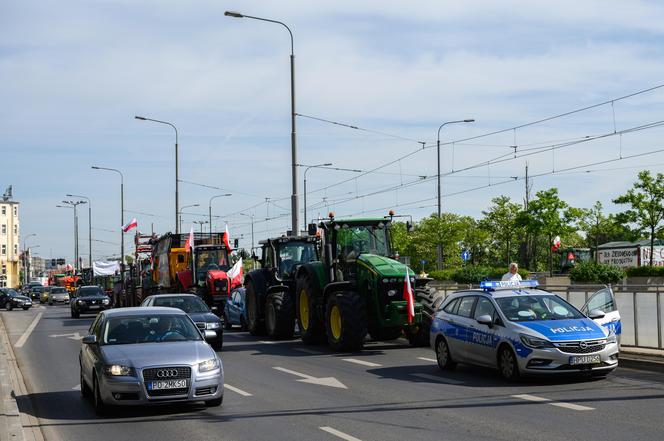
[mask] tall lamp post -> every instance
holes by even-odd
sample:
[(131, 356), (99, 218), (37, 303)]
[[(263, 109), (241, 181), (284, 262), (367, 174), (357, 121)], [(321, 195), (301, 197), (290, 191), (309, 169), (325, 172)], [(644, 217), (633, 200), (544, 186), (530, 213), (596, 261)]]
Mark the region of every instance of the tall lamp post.
[(159, 120), (141, 116), (135, 116), (135, 119), (143, 121), (148, 121), (168, 125), (174, 129), (175, 133), (175, 231), (177, 235), (179, 232), (179, 220), (178, 216), (179, 210), (179, 170), (178, 147), (178, 130), (174, 124), (166, 121)]
[(89, 197), (78, 195), (67, 194), (66, 196), (69, 197), (73, 197), (86, 199), (88, 204), (88, 208), (89, 232), (88, 237), (89, 235), (89, 267), (92, 268), (92, 235), (91, 230), (92, 232), (91, 223), (91, 201)]
[(307, 230), (307, 201), (307, 172), (312, 168), (318, 168), (322, 167), (331, 166), (333, 163), (325, 163), (321, 164), (314, 165), (308, 166), (307, 165), (303, 174), (304, 178), (304, 184), (303, 188), (304, 196), (304, 228), (303, 232)]
[[(476, 121), (473, 119), (466, 119), (462, 120), (458, 120), (450, 121), (445, 122), (439, 126), (437, 134), (437, 203), (437, 212), (439, 220), (442, 218), (441, 179), (441, 172), (440, 149), (440, 133), (443, 127), (449, 124), (466, 123), (470, 123)], [(442, 244), (438, 242), (437, 247), (437, 269), (440, 270), (442, 269)]]
[(30, 261), (28, 249), (26, 247), (26, 242), (28, 238), (33, 237), (38, 235), (35, 233), (31, 233), (26, 236), (23, 241), (23, 259), (24, 263), (23, 263), (25, 271), (24, 278), (24, 284), (27, 284), (29, 281), (29, 277)]
[(251, 249), (253, 265), (254, 270), (256, 267), (256, 261), (257, 260), (253, 259), (254, 253), (254, 216), (253, 214), (249, 215), (244, 213), (239, 213), (240, 215), (251, 218), (251, 242), (252, 240)]
[(123, 288), (124, 288), (124, 262), (125, 258), (124, 251), (124, 231), (122, 231), (122, 226), (124, 226), (124, 179), (123, 175), (121, 171), (116, 169), (96, 166), (92, 166), (91, 168), (97, 170), (102, 170), (111, 171), (119, 174), (121, 179), (120, 193), (121, 211), (121, 221), (120, 225), (121, 239), (120, 243), (121, 245), (121, 254), (120, 258), (121, 272)]
[(63, 208), (70, 209), (74, 210), (74, 256), (73, 258), (76, 266), (77, 254), (77, 246), (76, 242), (77, 236), (77, 223), (75, 210), (74, 207), (67, 205), (56, 205), (57, 208)]
[(209, 222), (207, 221), (200, 220), (198, 221), (193, 221), (193, 223), (198, 224), (200, 228), (200, 232), (202, 235), (203, 231), (203, 225)]
[(212, 201), (217, 198), (221, 197), (225, 197), (232, 196), (232, 194), (228, 193), (226, 194), (222, 194), (216, 195), (211, 197), (209, 201), (209, 227), (210, 235), (212, 235)]
[[(180, 212), (178, 213), (179, 221), (180, 224), (182, 223), (182, 219), (181, 216), (185, 208), (198, 207), (201, 205), (199, 204), (191, 204), (193, 205), (189, 205), (182, 207)], [(180, 229), (181, 229), (181, 225), (180, 225)]]
[(295, 84), (295, 61), (293, 35), (291, 29), (284, 23), (279, 21), (253, 16), (245, 15), (238, 12), (231, 11), (226, 11), (224, 15), (229, 17), (240, 18), (245, 18), (257, 20), (281, 25), (288, 31), (291, 43), (290, 68), (291, 104), (291, 151), (292, 161), (291, 165), (292, 177), (291, 216), (292, 223), (291, 224), (292, 234), (297, 234), (299, 222), (298, 191), (297, 149), (296, 140), (296, 117)]
[(78, 272), (80, 270), (79, 251), (79, 244), (78, 223), (77, 210), (77, 206), (86, 203), (86, 201), (78, 200), (80, 201), (70, 200), (64, 200), (61, 202), (74, 208), (74, 218), (75, 240), (75, 260), (76, 258), (75, 268)]

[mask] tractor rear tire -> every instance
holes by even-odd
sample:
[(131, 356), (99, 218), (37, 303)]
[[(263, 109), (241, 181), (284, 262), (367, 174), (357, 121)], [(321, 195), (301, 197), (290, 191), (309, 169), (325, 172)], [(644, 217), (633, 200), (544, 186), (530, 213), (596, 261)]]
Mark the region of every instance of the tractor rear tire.
[(368, 330), (372, 340), (377, 341), (387, 341), (394, 340), (398, 338), (402, 335), (402, 328), (398, 327), (399, 328), (380, 328), (372, 330)]
[(254, 285), (254, 281), (250, 279), (246, 284), (246, 293), (245, 300), (247, 313), (246, 322), (246, 327), (251, 335), (258, 336), (265, 334), (265, 326), (264, 321), (259, 319), (258, 300), (258, 294)]
[(265, 323), (267, 334), (274, 339), (288, 339), (293, 338), (295, 321), (294, 305), (292, 295), (287, 292), (274, 292), (267, 296), (265, 311)]
[(364, 302), (357, 292), (345, 291), (344, 292), (334, 293), (330, 295), (327, 302), (326, 315), (326, 329), (328, 342), (332, 349), (338, 351), (358, 351), (362, 349), (364, 345), (364, 340), (367, 333), (367, 316)]
[(311, 277), (306, 274), (297, 278), (296, 283), (296, 302), (295, 307), (298, 326), (302, 341), (306, 344), (322, 344), (325, 340), (325, 326), (324, 321), (316, 312), (315, 294), (317, 289), (315, 282)]

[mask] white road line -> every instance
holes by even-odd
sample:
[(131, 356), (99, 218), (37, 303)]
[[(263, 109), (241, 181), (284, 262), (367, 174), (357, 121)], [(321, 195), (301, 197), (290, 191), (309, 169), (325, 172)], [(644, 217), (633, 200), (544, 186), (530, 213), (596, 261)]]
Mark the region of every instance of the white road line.
[(595, 410), (595, 408), (574, 404), (573, 403), (559, 402), (547, 398), (526, 394), (521, 394), (519, 395), (512, 395), (513, 398), (522, 399), (528, 401), (545, 403), (554, 406), (568, 409), (573, 410), (582, 411)]
[(349, 441), (361, 441), (360, 439), (340, 431), (328, 426), (323, 426), (318, 428), (337, 437), (344, 440)]
[(81, 385), (79, 384), (75, 385), (77, 386), (72, 387), (72, 390), (76, 390), (80, 391), (81, 389)]
[(272, 341), (259, 341), (259, 343), (264, 344), (275, 344), (278, 342)]
[(16, 348), (21, 348), (26, 342), (37, 325), (42, 316), (43, 313), (40, 312), (35, 318), (23, 334), (19, 339), (14, 346)]
[(224, 388), (232, 391), (238, 394), (246, 397), (251, 396), (253, 396), (254, 395), (245, 391), (225, 383)]
[(380, 364), (362, 360), (353, 358), (344, 358), (343, 361), (345, 361), (356, 364), (371, 367), (381, 367), (382, 365)]
[(322, 353), (323, 352), (312, 350), (313, 349), (295, 347), (293, 350), (313, 355), (321, 355)]
[(437, 362), (437, 360), (432, 358), (422, 357), (418, 357), (416, 358), (423, 361), (432, 362)]
[(465, 382), (458, 380), (441, 377), (434, 375), (422, 373), (414, 373), (416, 374), (411, 374), (412, 376), (424, 379), (431, 380), (438, 382), (450, 384), (454, 385), (458, 385), (465, 384)]

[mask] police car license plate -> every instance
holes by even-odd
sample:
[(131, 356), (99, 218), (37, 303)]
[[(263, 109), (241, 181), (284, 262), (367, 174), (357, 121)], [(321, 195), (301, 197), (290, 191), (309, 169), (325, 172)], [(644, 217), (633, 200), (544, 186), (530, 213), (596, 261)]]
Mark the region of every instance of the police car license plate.
[(155, 390), (174, 389), (178, 389), (187, 388), (187, 379), (180, 379), (178, 380), (161, 380), (149, 382), (147, 386), (147, 390)]
[(601, 359), (599, 353), (594, 355), (590, 355), (574, 356), (570, 357), (569, 364), (572, 365), (580, 365), (597, 364), (601, 364)]

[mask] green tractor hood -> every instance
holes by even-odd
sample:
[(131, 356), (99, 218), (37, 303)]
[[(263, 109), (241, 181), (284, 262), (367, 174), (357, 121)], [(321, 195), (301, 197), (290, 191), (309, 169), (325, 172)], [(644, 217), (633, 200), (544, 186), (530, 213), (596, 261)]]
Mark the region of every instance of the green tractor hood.
[[(406, 265), (390, 258), (371, 254), (361, 254), (358, 259), (358, 264), (364, 266), (379, 277), (392, 278), (399, 278), (404, 279), (406, 274)], [(416, 274), (409, 268), (409, 272), (413, 277)]]

